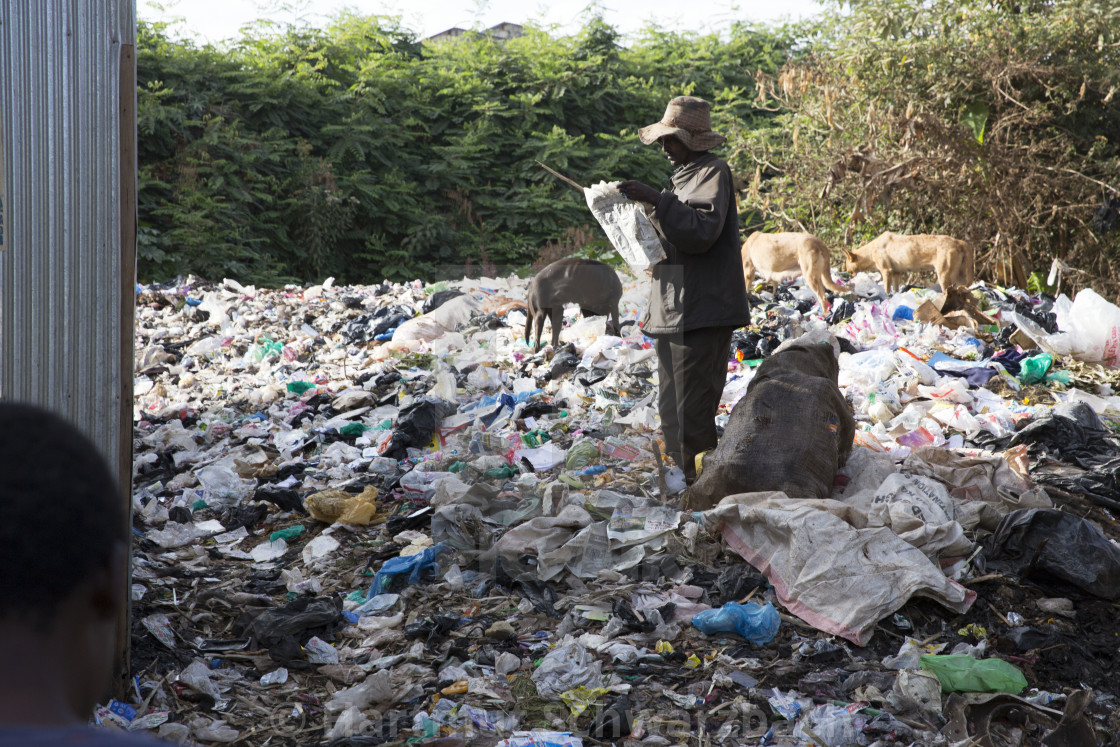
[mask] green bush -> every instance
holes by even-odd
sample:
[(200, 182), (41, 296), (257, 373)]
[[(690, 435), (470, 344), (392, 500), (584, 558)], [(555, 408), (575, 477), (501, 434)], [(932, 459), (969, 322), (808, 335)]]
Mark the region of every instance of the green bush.
[(666, 183), (669, 168), (659, 150), (639, 145), (636, 128), (657, 120), (672, 95), (697, 94), (714, 101), (717, 127), (740, 129), (753, 121), (756, 71), (776, 71), (785, 60), (790, 39), (776, 31), (736, 25), (726, 36), (667, 33), (651, 28), (627, 48), (620, 45), (616, 30), (593, 18), (579, 35), (555, 37), (537, 28), (504, 44), (485, 37), (428, 45), (387, 19), (345, 14), (326, 29), (256, 27), (228, 49), (173, 39), (165, 25), (140, 23), (138, 34), (140, 169), (140, 276), (151, 281), (188, 273), (268, 284), (333, 276), (347, 282), (446, 277), (528, 265), (543, 246), (592, 221), (580, 194), (536, 166), (539, 160), (585, 184), (634, 177), (656, 185)]

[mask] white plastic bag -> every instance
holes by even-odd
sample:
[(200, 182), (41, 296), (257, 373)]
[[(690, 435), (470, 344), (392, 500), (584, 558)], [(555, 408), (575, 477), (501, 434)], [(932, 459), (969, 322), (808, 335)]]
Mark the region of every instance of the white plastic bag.
[(1028, 318), (1011, 312), (1004, 312), (1005, 318), (1015, 324), (1044, 350), (1059, 356), (1071, 355), (1077, 359), (1092, 362), (1102, 362), (1109, 367), (1120, 368), (1120, 308), (1105, 299), (1091, 289), (1086, 288), (1079, 292), (1071, 304), (1066, 296), (1060, 296), (1055, 303), (1054, 308), (1060, 333), (1050, 334)]
[(586, 202), (613, 246), (635, 272), (641, 272), (665, 259), (666, 255), (655, 229), (639, 203), (624, 196), (617, 188), (618, 182), (601, 182), (584, 190)]
[(1120, 308), (1105, 299), (1091, 289), (1084, 289), (1078, 293), (1073, 302), (1069, 316), (1071, 327), (1069, 331), (1073, 338), (1074, 357), (1087, 361), (1100, 361), (1113, 368), (1120, 367)]

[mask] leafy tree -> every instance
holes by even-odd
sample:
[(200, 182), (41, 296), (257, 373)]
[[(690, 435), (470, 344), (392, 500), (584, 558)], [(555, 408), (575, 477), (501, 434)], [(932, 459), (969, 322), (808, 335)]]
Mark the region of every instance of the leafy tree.
[(640, 146), (635, 128), (657, 119), (671, 96), (692, 92), (714, 101), (718, 126), (741, 131), (753, 122), (756, 71), (776, 72), (793, 37), (755, 27), (735, 26), (727, 36), (664, 33), (651, 27), (627, 48), (612, 27), (593, 16), (576, 36), (554, 36), (538, 28), (505, 43), (483, 36), (436, 44), (422, 43), (391, 19), (346, 13), (324, 30), (258, 24), (228, 49), (173, 39), (166, 25), (141, 23), (138, 30), (140, 133), (140, 272), (145, 279), (161, 279), (190, 272), (268, 284), (334, 275), (347, 282), (461, 275), (467, 268), (525, 266), (547, 245), (558, 245), (592, 221), (581, 196), (539, 168), (538, 159), (584, 183), (629, 177), (662, 184), (669, 171), (657, 149)]
[(734, 163), (749, 176), (748, 200), (759, 208), (758, 225), (771, 229), (807, 228), (839, 246), (862, 242), (885, 230), (951, 234), (971, 241), (977, 248), (977, 268), (983, 277), (1024, 287), (1033, 268), (1047, 269), (1055, 256), (1081, 269), (1077, 283), (1093, 282), (1114, 291), (1119, 287), (1113, 265), (1120, 243), (1116, 233), (1102, 236), (1090, 230), (1090, 220), (1103, 195), (1117, 193), (1120, 150), (1120, 8), (1108, 0), (857, 0), (840, 5), (807, 30), (801, 54), (775, 74), (761, 73), (759, 106), (775, 111), (771, 126), (746, 132)]

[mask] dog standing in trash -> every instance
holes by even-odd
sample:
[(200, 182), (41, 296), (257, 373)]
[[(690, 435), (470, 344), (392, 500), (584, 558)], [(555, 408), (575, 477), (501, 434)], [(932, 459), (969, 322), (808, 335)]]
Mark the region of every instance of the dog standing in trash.
[(923, 234), (907, 235), (890, 232), (884, 232), (872, 241), (854, 250), (843, 250), (847, 258), (846, 269), (850, 274), (871, 269), (877, 270), (888, 293), (892, 292), (892, 288), (902, 288), (902, 273), (926, 269), (933, 269), (943, 292), (952, 284), (970, 286), (974, 275), (974, 249), (969, 243), (944, 235)]
[(829, 251), (823, 242), (813, 234), (790, 232), (771, 233), (755, 232), (748, 236), (741, 249), (743, 270), (746, 285), (749, 292), (756, 272), (766, 280), (777, 283), (802, 276), (817, 297), (823, 313), (828, 314), (830, 306), (825, 289), (842, 292), (843, 288), (832, 280), (830, 266)]
[(851, 452), (855, 428), (853, 416), (837, 384), (839, 369), (836, 348), (832, 344), (797, 341), (783, 344), (759, 366), (743, 397), (736, 404), (717, 447), (703, 456), (701, 473), (687, 495), (688, 506), (695, 511), (709, 509), (730, 494), (781, 491), (791, 498), (828, 498), (837, 472)]
[(525, 335), (525, 343), (529, 345), (531, 329), (535, 329), (535, 351), (540, 351), (540, 340), (546, 315), (551, 321), (551, 344), (554, 349), (558, 347), (565, 303), (579, 304), (582, 316), (609, 315), (608, 334), (618, 334), (620, 329), (618, 305), (622, 295), (622, 285), (614, 269), (604, 263), (594, 260), (569, 257), (554, 262), (543, 269), (532, 280), (528, 290)]

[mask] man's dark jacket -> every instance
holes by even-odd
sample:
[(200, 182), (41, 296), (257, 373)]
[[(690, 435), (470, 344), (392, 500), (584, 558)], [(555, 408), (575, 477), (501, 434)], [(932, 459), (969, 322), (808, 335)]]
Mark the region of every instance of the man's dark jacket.
[(750, 318), (741, 261), (737, 210), (731, 174), (728, 165), (710, 153), (704, 153), (673, 173), (670, 189), (663, 191), (654, 208), (652, 221), (660, 233), (667, 258), (652, 268), (653, 279), (647, 313), (643, 321), (643, 332), (652, 336), (670, 335), (708, 327), (739, 327), (749, 324)]

